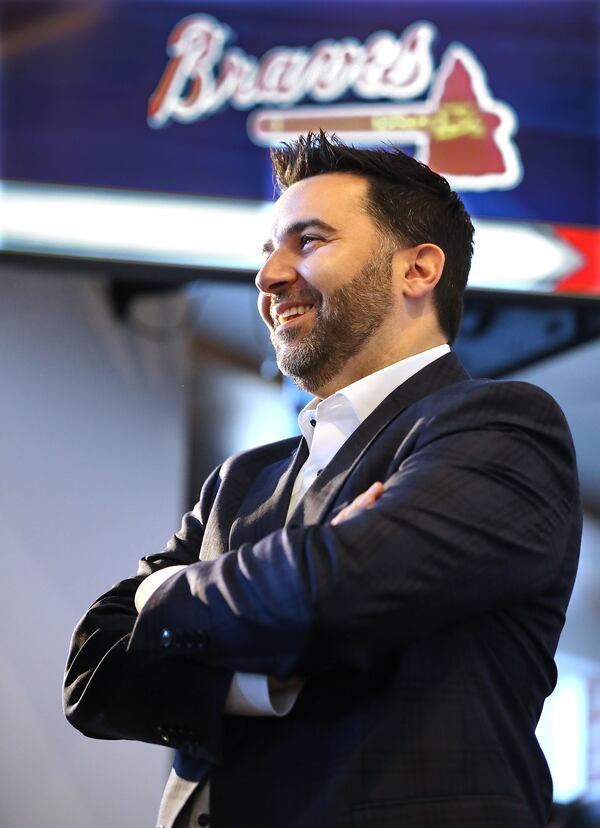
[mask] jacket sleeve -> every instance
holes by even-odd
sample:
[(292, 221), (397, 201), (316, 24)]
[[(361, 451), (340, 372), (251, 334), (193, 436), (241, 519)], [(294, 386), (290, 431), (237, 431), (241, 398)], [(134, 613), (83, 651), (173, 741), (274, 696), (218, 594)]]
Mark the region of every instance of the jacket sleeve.
[(183, 527), (162, 554), (142, 559), (137, 576), (118, 583), (95, 602), (76, 627), (70, 647), (64, 682), (64, 706), (67, 720), (85, 734), (97, 738), (125, 738), (160, 744), (183, 749), (192, 755), (218, 762), (221, 755), (221, 726), (223, 706), (232, 675), (228, 670), (199, 665), (192, 654), (201, 645), (202, 637), (190, 631), (184, 645), (170, 661), (168, 668), (151, 654), (129, 652), (127, 646), (138, 615), (134, 603), (135, 592), (143, 578), (158, 569), (176, 564), (190, 564), (198, 559), (204, 524), (218, 481), (218, 468), (206, 482), (193, 514), (185, 516)]
[(553, 400), (539, 389), (520, 383), (486, 383), (434, 415), (425, 407), (416, 409), (414, 426), (386, 474), (384, 494), (373, 507), (335, 527), (329, 522), (336, 509), (320, 524), (279, 529), (255, 544), (245, 544), (214, 561), (194, 563), (157, 590), (140, 615), (128, 644), (131, 653), (160, 654), (165, 659), (174, 658), (174, 639), (188, 630), (203, 630), (206, 644), (194, 657), (207, 666), (287, 677), (334, 668), (366, 670), (405, 644), (463, 618), (536, 600), (544, 591), (558, 589), (566, 606), (576, 567), (581, 520), (574, 453), (566, 422)]

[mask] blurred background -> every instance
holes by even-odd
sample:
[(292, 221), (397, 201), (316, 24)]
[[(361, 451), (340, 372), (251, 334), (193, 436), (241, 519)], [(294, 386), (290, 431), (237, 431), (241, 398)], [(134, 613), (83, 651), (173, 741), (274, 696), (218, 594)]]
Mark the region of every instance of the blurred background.
[(473, 375), (518, 378), (539, 384), (558, 399), (571, 425), (579, 458), (585, 517), (581, 566), (559, 651), (557, 688), (547, 702), (537, 733), (552, 770), (558, 807), (553, 825), (571, 825), (564, 804), (580, 799), (579, 814), (591, 814), (600, 795), (600, 300), (598, 161), (598, 4), (579, 0), (421, 0), (218, 2), (28, 2), (5, 0), (0, 7), (0, 387), (0, 542), (2, 546), (0, 823), (8, 828), (134, 828), (152, 825), (171, 756), (158, 746), (88, 741), (65, 723), (61, 708), (62, 673), (72, 629), (90, 603), (113, 583), (135, 572), (138, 558), (161, 549), (214, 465), (233, 452), (296, 433), (301, 395), (278, 377), (267, 336), (257, 316), (253, 282), (274, 196), (267, 147), (310, 129), (323, 128), (358, 146), (390, 141), (446, 175), (476, 219), (476, 251), (457, 352)]

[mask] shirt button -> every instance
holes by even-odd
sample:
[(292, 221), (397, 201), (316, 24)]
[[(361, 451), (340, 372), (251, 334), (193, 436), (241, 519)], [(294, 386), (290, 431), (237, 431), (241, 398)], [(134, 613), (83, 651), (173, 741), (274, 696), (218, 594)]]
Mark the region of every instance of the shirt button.
[(317, 426), (316, 425), (316, 419), (311, 419), (310, 421), (310, 425), (313, 427)]
[(324, 470), (320, 469), (318, 471), (317, 469), (316, 475), (319, 476), (322, 472)]
[(172, 632), (168, 628), (164, 628), (161, 632), (160, 637), (161, 643), (163, 647), (169, 647), (171, 644), (173, 639)]
[(209, 814), (205, 813), (201, 813), (197, 818), (197, 822), (199, 826), (209, 826), (210, 822)]

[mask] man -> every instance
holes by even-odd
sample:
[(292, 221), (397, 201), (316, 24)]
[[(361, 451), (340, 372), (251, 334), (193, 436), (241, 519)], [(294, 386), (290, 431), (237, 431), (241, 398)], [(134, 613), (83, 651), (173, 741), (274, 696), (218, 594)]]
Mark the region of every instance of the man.
[(461, 202), (444, 179), (399, 151), (352, 149), (320, 133), (273, 152), (273, 164), (282, 191), (258, 280), (260, 313), (270, 330), (280, 369), (316, 397), (300, 416), (302, 436), (231, 457), (207, 479), (198, 503), (162, 553), (142, 559), (137, 577), (119, 583), (92, 606), (74, 633), (65, 682), (65, 708), (69, 721), (91, 737), (136, 739), (178, 748), (159, 817), (162, 825), (269, 828), (444, 828), (542, 828), (551, 798), (551, 780), (534, 732), (544, 701), (556, 682), (553, 659), (576, 569), (581, 523), (574, 452), (566, 424), (555, 403), (539, 389), (520, 383), (470, 379), (448, 346), (457, 333), (472, 250), (472, 226)]

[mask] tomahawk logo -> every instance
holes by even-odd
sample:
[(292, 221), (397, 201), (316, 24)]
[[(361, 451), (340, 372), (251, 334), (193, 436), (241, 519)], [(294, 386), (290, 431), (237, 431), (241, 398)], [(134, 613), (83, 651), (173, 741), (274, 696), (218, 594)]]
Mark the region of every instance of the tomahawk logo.
[[(225, 48), (233, 33), (228, 27), (209, 15), (192, 15), (179, 22), (170, 35), (167, 46), (169, 62), (148, 104), (148, 123), (157, 129), (172, 121), (189, 123), (210, 117), (226, 106), (252, 111), (248, 118), (248, 135), (258, 145), (272, 146), (311, 130), (323, 129), (357, 145), (372, 145), (385, 139), (398, 146), (414, 148), (416, 157), (447, 177), (453, 187), (463, 190), (511, 189), (521, 181), (522, 167), (514, 139), (518, 120), (510, 106), (491, 97), (484, 70), (475, 55), (462, 44), (449, 45), (436, 70), (432, 54), (435, 27), (425, 20), (411, 25), (399, 37), (389, 32), (377, 32), (361, 43), (353, 38), (320, 41), (311, 48), (274, 47), (259, 59), (235, 47)], [(333, 103), (349, 93), (369, 103), (343, 104)], [(295, 105), (306, 98), (314, 101), (313, 105)]]

